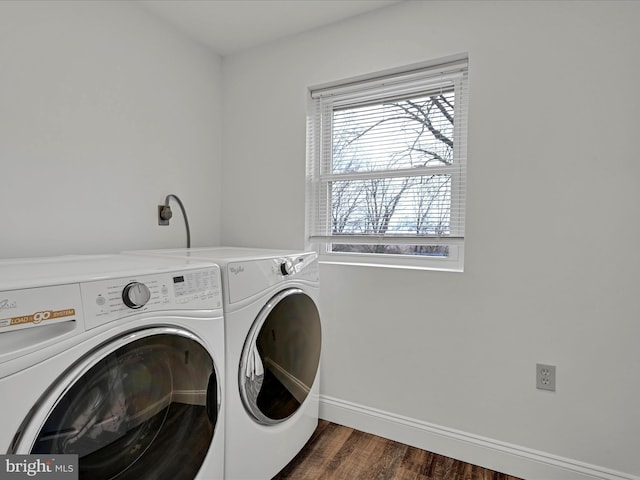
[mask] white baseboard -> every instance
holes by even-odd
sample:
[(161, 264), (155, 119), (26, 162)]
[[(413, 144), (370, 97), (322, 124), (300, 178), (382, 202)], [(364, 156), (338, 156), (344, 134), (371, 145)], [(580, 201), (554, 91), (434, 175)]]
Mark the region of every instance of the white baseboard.
[(185, 404), (192, 405), (199, 405), (201, 406), (206, 405), (207, 390), (200, 390), (177, 390), (173, 392), (172, 401)]
[(268, 368), (274, 375), (287, 389), (293, 396), (297, 400), (301, 403), (306, 399), (311, 389), (302, 381), (293, 375), (286, 369), (281, 366), (270, 358), (266, 356), (263, 360), (266, 368)]
[(640, 480), (640, 477), (582, 462), (460, 431), (356, 404), (329, 396), (320, 395), (320, 418), (446, 456), (529, 480)]

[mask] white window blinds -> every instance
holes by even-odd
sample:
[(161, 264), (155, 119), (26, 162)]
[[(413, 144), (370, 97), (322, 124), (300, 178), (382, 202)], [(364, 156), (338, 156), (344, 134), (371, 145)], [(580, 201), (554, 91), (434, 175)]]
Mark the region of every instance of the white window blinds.
[(322, 245), (322, 253), (358, 255), (377, 256), (405, 256), (446, 260), (457, 258), (464, 243), (466, 154), (467, 61), (460, 60), (435, 67), (421, 68), (333, 86), (312, 89), (307, 142), (307, 226), (310, 242)]

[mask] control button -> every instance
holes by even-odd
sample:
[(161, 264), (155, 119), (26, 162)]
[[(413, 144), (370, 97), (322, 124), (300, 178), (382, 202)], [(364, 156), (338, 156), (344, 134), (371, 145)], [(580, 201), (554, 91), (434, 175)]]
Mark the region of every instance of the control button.
[(138, 309), (144, 306), (149, 300), (151, 296), (151, 293), (149, 289), (145, 284), (138, 282), (133, 282), (124, 287), (122, 294), (123, 301), (127, 307), (134, 309)]
[(103, 306), (106, 302), (106, 300), (102, 294), (99, 294), (97, 298), (96, 299), (96, 304), (99, 306)]
[(280, 265), (280, 270), (283, 276), (287, 276), (293, 273), (293, 265), (291, 261), (287, 259), (287, 260), (282, 261)]

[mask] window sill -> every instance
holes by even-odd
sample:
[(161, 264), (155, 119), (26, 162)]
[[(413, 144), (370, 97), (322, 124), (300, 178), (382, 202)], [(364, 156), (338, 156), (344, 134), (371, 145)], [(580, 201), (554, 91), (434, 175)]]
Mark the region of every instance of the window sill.
[(411, 270), (416, 270), (446, 272), (462, 273), (464, 270), (461, 254), (458, 259), (442, 258), (415, 258), (403, 256), (400, 258), (395, 258), (388, 256), (379, 256), (382, 258), (377, 258), (370, 255), (363, 255), (321, 254), (319, 257), (319, 263), (329, 265), (338, 265), (364, 267), (385, 268)]

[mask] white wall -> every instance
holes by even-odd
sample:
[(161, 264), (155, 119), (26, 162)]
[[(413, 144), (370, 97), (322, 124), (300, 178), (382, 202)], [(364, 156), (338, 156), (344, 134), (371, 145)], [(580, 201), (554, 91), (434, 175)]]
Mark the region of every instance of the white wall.
[[(466, 52), (470, 59), (467, 237), (464, 274), (324, 265), (321, 270), (324, 331), (322, 389), (325, 400), (406, 417), (418, 425), (440, 426), (537, 453), (575, 471), (585, 469), (600, 478), (637, 478), (640, 474), (638, 439), (640, 432), (640, 323), (638, 319), (640, 206), (640, 156), (637, 148), (640, 71), (640, 2), (405, 2), (337, 25), (223, 59), (224, 89), (224, 132), (222, 244), (299, 248), (304, 246), (305, 93), (308, 86)], [(557, 392), (535, 390), (535, 363), (557, 364)], [(483, 463), (527, 474), (525, 466), (488, 458)], [(560, 467), (554, 474), (559, 478), (574, 478)], [(421, 446), (430, 447), (427, 434)]]
[(170, 192), (178, 195), (186, 205), (194, 245), (214, 244), (219, 241), (220, 208), (221, 100), (221, 59), (177, 33), (131, 2), (1, 1), (0, 8), (0, 203), (2, 211), (0, 233), (0, 257), (38, 256), (50, 254), (116, 252), (124, 249), (185, 246), (186, 237), (179, 206), (173, 202), (174, 218), (169, 227), (157, 226), (156, 208)]

